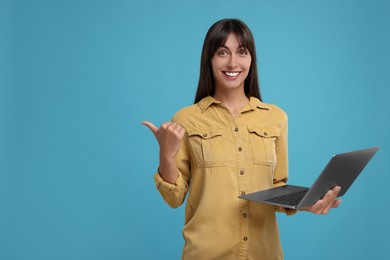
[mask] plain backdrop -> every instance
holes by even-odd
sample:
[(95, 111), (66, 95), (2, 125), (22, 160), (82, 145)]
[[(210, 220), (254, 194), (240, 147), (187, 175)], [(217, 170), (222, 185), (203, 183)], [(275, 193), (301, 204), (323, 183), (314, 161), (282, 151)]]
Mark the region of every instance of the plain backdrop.
[(390, 59), (390, 5), (388, 1), (330, 0), (326, 1), (308, 0), (250, 0), (234, 1), (230, 0), (100, 1), (2, 0), (0, 6), (0, 258), (4, 260), (65, 260), (180, 259), (183, 242), (181, 232), (184, 222), (184, 206), (173, 210), (164, 202), (155, 188), (152, 176), (158, 167), (158, 145), (150, 131), (139, 123), (147, 119), (158, 125), (167, 120), (180, 108), (192, 104), (198, 80), (200, 55), (205, 34), (212, 24), (222, 18), (241, 18), (251, 29), (256, 41), (261, 91), (265, 102), (277, 104), (289, 114), (290, 183), (310, 186), (333, 154), (378, 145), (382, 147), (344, 198), (340, 208), (325, 216), (302, 213), (289, 217), (278, 214), (281, 237), (286, 259), (383, 259), (388, 256), (389, 208), (384, 198), (388, 197), (390, 146), (389, 135), (390, 127), (389, 81)]

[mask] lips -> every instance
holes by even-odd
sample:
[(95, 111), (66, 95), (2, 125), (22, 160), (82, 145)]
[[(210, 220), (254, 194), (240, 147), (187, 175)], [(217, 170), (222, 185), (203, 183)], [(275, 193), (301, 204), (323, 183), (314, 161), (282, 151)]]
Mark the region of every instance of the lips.
[(234, 72), (224, 71), (223, 73), (230, 79), (234, 79), (238, 77), (241, 72)]

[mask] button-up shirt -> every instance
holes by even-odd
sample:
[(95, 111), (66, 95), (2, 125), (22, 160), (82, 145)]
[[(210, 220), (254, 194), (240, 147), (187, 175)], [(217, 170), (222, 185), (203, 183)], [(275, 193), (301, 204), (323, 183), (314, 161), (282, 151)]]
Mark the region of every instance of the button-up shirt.
[(184, 108), (174, 115), (172, 120), (182, 125), (186, 130), (176, 161), (178, 169), (178, 178), (175, 184), (165, 182), (157, 172), (154, 176), (155, 183), (164, 200), (172, 207), (176, 208), (184, 202), (187, 195), (183, 233), (185, 242), (182, 259), (226, 259), (283, 259), (275, 211), (282, 211), (292, 215), (295, 211), (240, 199), (237, 196), (286, 184), (288, 174), (287, 139), (288, 127), (287, 116), (283, 110), (274, 105), (266, 104), (253, 97), (235, 118), (223, 104), (209, 96), (194, 105)]

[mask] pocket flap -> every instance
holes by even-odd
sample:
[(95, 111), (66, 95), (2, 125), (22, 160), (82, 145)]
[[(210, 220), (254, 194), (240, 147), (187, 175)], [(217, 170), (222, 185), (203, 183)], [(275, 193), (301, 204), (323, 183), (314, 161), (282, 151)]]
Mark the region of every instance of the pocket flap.
[(260, 136), (265, 138), (278, 137), (280, 134), (280, 130), (279, 128), (269, 127), (258, 127), (248, 126), (248, 130), (250, 133), (254, 133)]
[(193, 136), (198, 136), (204, 139), (208, 139), (212, 138), (216, 136), (221, 136), (223, 131), (223, 129), (221, 128), (209, 128), (205, 129), (187, 129), (187, 132), (190, 137)]

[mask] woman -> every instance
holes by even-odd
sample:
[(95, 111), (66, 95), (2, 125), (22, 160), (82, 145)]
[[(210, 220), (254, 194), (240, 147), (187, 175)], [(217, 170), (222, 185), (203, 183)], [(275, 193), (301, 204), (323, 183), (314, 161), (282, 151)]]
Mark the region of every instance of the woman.
[[(278, 106), (262, 103), (259, 91), (254, 40), (249, 28), (241, 21), (236, 19), (223, 19), (211, 26), (205, 38), (201, 59), (200, 77), (194, 105), (182, 109), (173, 117), (172, 121), (163, 123), (159, 129), (148, 121), (142, 122), (155, 134), (160, 146), (160, 163), (158, 171), (154, 177), (158, 189), (165, 201), (172, 207), (178, 207), (183, 203), (188, 192), (185, 213), (185, 224), (183, 231), (185, 242), (182, 259), (283, 259), (276, 219), (275, 211), (282, 211), (289, 215), (294, 214), (295, 211), (239, 199), (239, 195), (286, 184), (288, 175), (287, 140), (288, 127), (286, 114)], [(339, 206), (340, 200), (336, 199), (339, 187), (327, 193), (324, 198), (305, 210), (320, 214), (327, 214), (330, 208)]]

